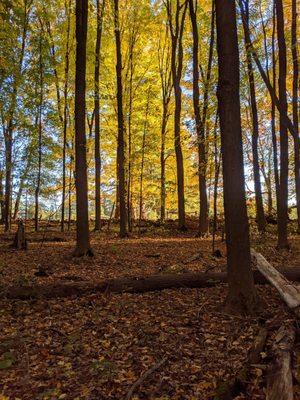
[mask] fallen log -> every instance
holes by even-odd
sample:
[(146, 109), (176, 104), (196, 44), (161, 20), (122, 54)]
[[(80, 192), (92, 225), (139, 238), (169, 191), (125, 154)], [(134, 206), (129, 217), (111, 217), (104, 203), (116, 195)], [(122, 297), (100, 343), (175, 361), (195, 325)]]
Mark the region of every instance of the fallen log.
[(300, 289), (292, 284), (289, 280), (294, 280), (284, 276), (267, 261), (261, 254), (256, 252), (255, 250), (251, 249), (252, 260), (257, 268), (260, 272), (278, 291), (280, 295), (289, 308), (294, 309), (300, 306)]
[[(119, 278), (112, 280), (93, 282), (87, 281), (48, 283), (29, 286), (18, 286), (2, 287), (0, 290), (0, 297), (5, 297), (13, 299), (48, 298), (64, 297), (102, 292), (126, 293), (141, 293), (151, 291), (160, 291), (165, 289), (180, 288), (194, 288), (211, 287), (223, 283), (227, 283), (227, 272), (211, 273), (198, 272), (199, 273), (166, 274), (159, 274), (146, 277), (134, 278)], [(293, 281), (300, 281), (300, 268), (294, 268), (282, 271), (286, 278)], [(269, 281), (257, 270), (253, 272), (254, 278), (256, 284), (265, 284)]]
[[(295, 330), (292, 324), (281, 326), (277, 333), (272, 349), (273, 361), (267, 379), (266, 400), (293, 400), (293, 383), (291, 365), (291, 354), (295, 340)], [(282, 299), (298, 318), (300, 317), (300, 289), (294, 285), (268, 262), (261, 254), (251, 250), (252, 258), (261, 274), (277, 289)]]
[(267, 337), (268, 333), (267, 329), (263, 327), (259, 329), (259, 331), (257, 336), (249, 352), (248, 358), (250, 364), (257, 364), (260, 362), (261, 358), (261, 353), (263, 352)]
[(270, 368), (267, 378), (266, 400), (293, 400), (293, 383), (291, 367), (291, 354), (295, 339), (295, 328), (291, 325), (284, 326), (281, 326), (276, 335), (274, 343), (272, 347), (273, 362)]

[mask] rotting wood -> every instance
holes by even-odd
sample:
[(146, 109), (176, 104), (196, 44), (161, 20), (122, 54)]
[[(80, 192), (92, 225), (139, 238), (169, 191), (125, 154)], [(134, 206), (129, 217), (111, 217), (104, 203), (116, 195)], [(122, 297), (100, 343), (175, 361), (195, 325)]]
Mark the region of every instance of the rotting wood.
[(252, 364), (257, 364), (260, 362), (261, 358), (261, 354), (263, 351), (265, 344), (267, 338), (268, 332), (266, 328), (262, 327), (263, 328), (260, 328), (259, 332), (249, 352), (249, 363)]
[[(283, 325), (279, 328), (272, 347), (273, 359), (267, 378), (266, 400), (293, 400), (293, 383), (291, 365), (291, 354), (295, 339), (295, 329), (292, 324), (287, 325)], [(252, 248), (251, 253), (253, 260), (256, 264), (257, 268), (261, 273), (278, 291), (282, 299), (298, 318), (300, 317), (300, 289), (294, 285), (268, 262), (261, 254), (256, 252)]]
[(260, 272), (278, 291), (280, 295), (289, 308), (293, 309), (297, 309), (300, 305), (300, 289), (291, 283), (288, 278), (284, 276), (267, 261), (261, 254), (256, 252), (255, 250), (251, 249), (252, 261)]
[(295, 339), (295, 328), (291, 325), (282, 325), (279, 329), (277, 333), (272, 347), (273, 359), (267, 378), (266, 400), (293, 400), (293, 383), (291, 365), (291, 354)]
[[(66, 282), (48, 283), (29, 286), (12, 286), (0, 288), (0, 297), (4, 297), (20, 299), (66, 297), (70, 296), (109, 292), (120, 293), (142, 293), (152, 291), (160, 291), (165, 289), (210, 287), (227, 282), (227, 272), (206, 273), (204, 272), (192, 273), (188, 272), (179, 274), (158, 274), (145, 277), (119, 278), (111, 280), (92, 282), (88, 281), (74, 282)], [(300, 268), (292, 268), (282, 271), (286, 278), (293, 281), (300, 281)], [(253, 271), (255, 284), (265, 284), (269, 281), (258, 271)]]

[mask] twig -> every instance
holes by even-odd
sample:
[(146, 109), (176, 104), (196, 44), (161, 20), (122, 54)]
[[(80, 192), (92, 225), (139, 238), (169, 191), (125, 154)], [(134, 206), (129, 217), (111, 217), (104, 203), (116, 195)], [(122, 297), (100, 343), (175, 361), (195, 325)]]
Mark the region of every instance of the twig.
[(143, 374), (141, 376), (131, 387), (127, 394), (126, 399), (126, 400), (130, 400), (132, 397), (135, 390), (154, 372), (158, 369), (167, 361), (167, 357), (166, 357), (161, 360), (161, 361), (154, 365), (148, 370)]

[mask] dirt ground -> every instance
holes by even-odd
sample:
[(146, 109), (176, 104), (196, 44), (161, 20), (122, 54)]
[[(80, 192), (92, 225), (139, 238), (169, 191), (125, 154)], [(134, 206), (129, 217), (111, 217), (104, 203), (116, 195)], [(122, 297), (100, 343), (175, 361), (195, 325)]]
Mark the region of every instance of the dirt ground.
[[(247, 354), (262, 324), (268, 328), (269, 336), (261, 364), (252, 367), (250, 377), (235, 395), (227, 398), (246, 399), (263, 399), (268, 353), (274, 333), (283, 322), (294, 319), (275, 291), (269, 285), (258, 287), (259, 294), (265, 304), (263, 314), (253, 318), (236, 317), (226, 314), (222, 306), (226, 295), (226, 284), (209, 288), (169, 290), (139, 294), (98, 294), (60, 299), (27, 301), (0, 299), (0, 400), (77, 399), (151, 399), (155, 400), (206, 399), (224, 399), (224, 393), (245, 365)], [(111, 278), (147, 276), (156, 273), (180, 273), (186, 271), (224, 270), (226, 266), (225, 245), (218, 236), (217, 247), (222, 253), (222, 258), (212, 257), (211, 238), (197, 238), (193, 229), (179, 234), (175, 229), (150, 226), (144, 229), (140, 237), (136, 231), (129, 239), (118, 239), (115, 229), (92, 233), (91, 240), (95, 258), (73, 259), (72, 254), (75, 244), (75, 230), (61, 234), (58, 224), (42, 224), (40, 232), (34, 233), (31, 226), (27, 227), (28, 251), (16, 251), (9, 247), (13, 234), (0, 233), (0, 273), (1, 287), (63, 281), (100, 280)], [(298, 266), (300, 261), (300, 237), (291, 237), (292, 251), (277, 252), (275, 235), (270, 231), (262, 238), (252, 233), (252, 245), (277, 268)], [(300, 400), (300, 389), (297, 384), (300, 373), (300, 352), (296, 344), (294, 355), (295, 398)], [(184, 262), (195, 253), (200, 253), (199, 259), (190, 263)], [(137, 385), (132, 386), (148, 370), (149, 376)]]

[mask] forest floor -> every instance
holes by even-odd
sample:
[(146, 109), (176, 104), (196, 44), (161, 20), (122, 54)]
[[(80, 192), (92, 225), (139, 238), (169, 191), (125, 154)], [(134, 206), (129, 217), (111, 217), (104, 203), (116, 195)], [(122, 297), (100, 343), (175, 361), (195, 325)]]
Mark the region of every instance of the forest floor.
[[(264, 399), (265, 376), (269, 349), (276, 329), (285, 321), (294, 319), (275, 291), (269, 285), (257, 286), (260, 295), (266, 305), (263, 316), (244, 318), (226, 314), (222, 306), (226, 295), (226, 284), (208, 288), (168, 290), (138, 294), (121, 294), (105, 293), (47, 300), (43, 299), (27, 301), (0, 299), (0, 399), (43, 400), (68, 399), (72, 400), (141, 399), (161, 400), (202, 399)], [(119, 277), (137, 277), (160, 273), (179, 273), (187, 271), (220, 271), (226, 268), (225, 244), (217, 237), (217, 248), (223, 253), (221, 258), (212, 257), (211, 238), (197, 238), (193, 229), (181, 234), (172, 227), (167, 228), (151, 227), (144, 229), (142, 235), (135, 233), (128, 239), (119, 239), (115, 231), (92, 232), (91, 239), (95, 257), (79, 259), (71, 257), (75, 244), (75, 231), (60, 233), (58, 223), (42, 224), (39, 233), (34, 233), (31, 226), (27, 227), (28, 251), (16, 251), (9, 246), (14, 234), (0, 234), (0, 276), (1, 286), (43, 283), (104, 280)], [(262, 239), (253, 233), (252, 246), (259, 251), (277, 268), (298, 266), (300, 262), (300, 237), (291, 237), (291, 251), (276, 252), (276, 237), (270, 231)], [(247, 354), (263, 322), (270, 332), (262, 363), (251, 368), (250, 378), (234, 397), (225, 397), (224, 393), (245, 365)], [(295, 383), (300, 379), (300, 347), (296, 345), (293, 359)], [(201, 258), (191, 263), (185, 263), (192, 255), (200, 252)], [(147, 371), (150, 375), (135, 387), (134, 383)], [(300, 399), (300, 386), (295, 384), (295, 399)], [(43, 271), (45, 276), (36, 276), (37, 271)]]

